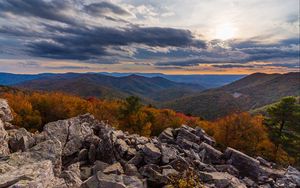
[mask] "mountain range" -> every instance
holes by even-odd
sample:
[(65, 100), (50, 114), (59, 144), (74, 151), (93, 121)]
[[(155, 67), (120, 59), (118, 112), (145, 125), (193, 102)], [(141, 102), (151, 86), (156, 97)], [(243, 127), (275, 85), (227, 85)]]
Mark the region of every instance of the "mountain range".
[[(48, 73), (36, 75), (17, 75), (2, 73), (0, 75), (0, 84), (4, 82), (8, 85), (11, 85), (20, 89), (46, 91), (58, 91), (73, 94), (84, 97), (96, 97), (110, 99), (122, 99), (132, 95), (140, 97), (145, 104), (152, 104), (161, 108), (169, 108), (184, 113), (202, 117), (206, 119), (215, 119), (224, 116), (233, 112), (250, 111), (275, 102), (286, 96), (300, 96), (300, 73), (294, 72), (283, 74), (272, 74), (256, 73), (242, 77), (238, 80), (217, 88), (206, 88), (194, 81), (188, 82), (175, 77), (171, 80), (167, 79), (159, 74), (148, 74), (145, 76), (135, 74), (119, 73), (74, 73), (54, 74)], [(213, 80), (213, 76), (205, 78)], [(177, 82), (173, 81), (177, 79)]]
[(277, 101), (284, 96), (300, 96), (300, 73), (294, 72), (284, 74), (270, 74), (256, 73), (224, 86), (214, 89), (206, 90), (201, 92), (196, 95), (173, 100), (162, 105), (166, 107), (182, 112), (203, 117), (207, 119), (215, 119), (226, 115), (233, 112), (248, 111)]

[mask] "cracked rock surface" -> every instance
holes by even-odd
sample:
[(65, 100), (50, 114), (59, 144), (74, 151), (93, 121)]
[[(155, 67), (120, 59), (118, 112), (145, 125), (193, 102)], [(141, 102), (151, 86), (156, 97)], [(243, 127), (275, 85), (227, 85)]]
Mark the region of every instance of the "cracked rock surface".
[(200, 127), (194, 128), (184, 125), (178, 129), (167, 128), (156, 138), (148, 138), (114, 129), (110, 125), (97, 121), (92, 115), (87, 114), (46, 124), (42, 132), (33, 134), (28, 132), (23, 128), (17, 129), (11, 127), (6, 130), (4, 124), (8, 124), (13, 119), (7, 101), (0, 99), (0, 188), (8, 187), (19, 188), (45, 188), (126, 188), (167, 187), (173, 182), (174, 178), (192, 172), (200, 183), (199, 187), (241, 188), (248, 187), (260, 188), (275, 187), (281, 188), (290, 187), (300, 187), (300, 172), (291, 166), (286, 169), (276, 169), (273, 164), (260, 157), (254, 158), (232, 148), (227, 148), (223, 153), (214, 147), (215, 140), (207, 135)]

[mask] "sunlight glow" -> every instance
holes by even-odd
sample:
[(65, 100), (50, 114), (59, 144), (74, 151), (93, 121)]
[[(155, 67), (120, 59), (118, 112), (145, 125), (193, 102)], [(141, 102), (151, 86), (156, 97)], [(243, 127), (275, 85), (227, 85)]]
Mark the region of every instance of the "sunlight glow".
[(227, 40), (235, 37), (237, 30), (237, 28), (233, 27), (232, 24), (230, 24), (226, 23), (228, 24), (223, 24), (218, 26), (215, 30), (215, 38), (223, 40)]

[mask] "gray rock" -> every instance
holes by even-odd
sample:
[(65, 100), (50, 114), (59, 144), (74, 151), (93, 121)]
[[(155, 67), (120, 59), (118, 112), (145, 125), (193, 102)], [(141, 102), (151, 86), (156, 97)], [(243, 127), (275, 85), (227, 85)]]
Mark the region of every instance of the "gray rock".
[(171, 146), (165, 145), (167, 144), (162, 144), (161, 147), (162, 159), (162, 163), (167, 164), (171, 161), (177, 158), (178, 152), (179, 154), (178, 150)]
[[(42, 161), (37, 161), (33, 163), (30, 163), (22, 165), (18, 165), (10, 166), (7, 163), (5, 167), (4, 165), (0, 163), (0, 187), (35, 187), (55, 187), (55, 184), (58, 183), (54, 175), (52, 167), (53, 167), (51, 161), (49, 160), (44, 160)], [(22, 161), (15, 161), (16, 163)], [(63, 183), (63, 180), (60, 181)]]
[(205, 131), (199, 127), (196, 127), (195, 130), (195, 134), (200, 137), (201, 141), (202, 141), (208, 144), (213, 146), (214, 144), (215, 146), (216, 141), (215, 143), (215, 139), (207, 135)]
[(164, 176), (177, 175), (180, 173), (174, 169), (170, 166), (169, 165), (166, 169), (166, 167), (162, 169), (162, 175)]
[(23, 128), (18, 128), (20, 129), (14, 129), (8, 130), (9, 139), (8, 143), (9, 143), (10, 150), (13, 152), (20, 151), (26, 151), (33, 146), (34, 146), (35, 142), (35, 140), (32, 135), (32, 134), (27, 131), (27, 130)]
[(5, 156), (9, 155), (10, 151), (9, 152), (8, 141), (9, 139), (7, 131), (4, 129), (4, 125), (1, 119), (0, 120), (0, 158), (4, 156)]
[(217, 171), (212, 165), (203, 163), (201, 161), (197, 160), (195, 161), (194, 162), (194, 163), (197, 169), (201, 171), (208, 172), (217, 172)]
[(67, 187), (78, 188), (81, 186), (82, 182), (80, 177), (81, 177), (80, 169), (79, 167), (79, 163), (75, 163), (71, 165), (66, 169), (68, 170), (63, 171), (60, 176), (62, 178), (65, 180), (65, 183)]
[(142, 152), (137, 152), (135, 156), (127, 162), (130, 164), (135, 164), (133, 165), (138, 166), (143, 162), (144, 158), (144, 157)]
[(276, 186), (281, 187), (286, 187), (293, 188), (300, 187), (300, 172), (296, 169), (290, 166), (289, 166), (286, 172), (282, 178), (278, 178), (276, 181)]
[(184, 139), (194, 143), (200, 143), (200, 137), (198, 137), (198, 136), (194, 134), (189, 131), (191, 129), (188, 129), (183, 127), (178, 130), (177, 139), (176, 137), (177, 141), (179, 139)]
[(168, 143), (170, 144), (175, 143), (173, 132), (173, 129), (172, 128), (168, 128), (166, 129), (159, 135), (158, 139), (163, 143)]
[(222, 188), (232, 187), (233, 188), (246, 188), (246, 185), (240, 181), (235, 177), (227, 173), (217, 172), (200, 172), (200, 178), (203, 182), (215, 185), (215, 187)]
[(221, 163), (222, 152), (221, 152), (214, 148), (210, 145), (207, 144), (203, 142), (203, 143), (200, 144), (199, 149), (201, 152), (199, 154), (202, 160), (202, 162), (214, 164), (218, 164)]
[(261, 173), (261, 170), (259, 165), (259, 161), (243, 153), (232, 148), (230, 148), (228, 147), (224, 153), (225, 158), (227, 159), (227, 163), (232, 165), (239, 170), (240, 173), (239, 174), (243, 177), (249, 177), (255, 181), (257, 181)]
[(96, 148), (94, 144), (91, 144), (88, 152), (88, 159), (90, 163), (94, 163), (96, 159), (96, 153), (97, 155), (96, 150)]
[(61, 120), (54, 122), (49, 123), (44, 126), (44, 131), (49, 139), (51, 139), (55, 137), (61, 142), (63, 149), (63, 156), (69, 156), (77, 152), (79, 152), (82, 147), (85, 137), (92, 135), (93, 135), (93, 131), (91, 127), (92, 122), (96, 121), (93, 116), (92, 116), (88, 114), (80, 116), (79, 116), (65, 120)]
[(104, 162), (100, 161), (96, 160), (98, 161), (95, 161), (94, 166), (92, 168), (93, 174), (95, 174), (99, 171), (102, 171), (110, 165)]
[(183, 157), (179, 156), (178, 155), (177, 159), (174, 160), (170, 163), (168, 164), (170, 165), (176, 170), (179, 172), (182, 172), (188, 169), (190, 165)]
[(141, 176), (139, 172), (138, 171), (137, 167), (133, 164), (125, 164), (125, 168), (124, 166), (125, 171), (125, 175), (131, 176), (135, 176), (141, 178)]
[(82, 188), (145, 188), (147, 187), (143, 181), (134, 176), (118, 175), (114, 174), (110, 174), (108, 175), (101, 172), (98, 172), (98, 173), (87, 180), (82, 184)]
[(177, 137), (176, 142), (177, 145), (178, 143), (178, 147), (179, 146), (183, 149), (188, 149), (188, 150), (194, 147), (193, 146), (194, 143), (181, 137)]
[(141, 136), (137, 136), (136, 139), (136, 144), (138, 145), (139, 144), (143, 145), (149, 142), (149, 139), (147, 137)]
[(114, 153), (114, 144), (112, 136), (113, 128), (101, 127), (98, 135), (101, 140), (97, 149), (97, 154), (96, 159), (110, 164), (116, 162), (116, 157)]
[(4, 122), (8, 122), (13, 120), (13, 116), (9, 106), (7, 100), (3, 99), (0, 99), (0, 120), (2, 120)]
[(140, 174), (145, 177), (147, 178), (147, 180), (159, 185), (165, 185), (171, 180), (168, 177), (161, 174), (161, 170), (160, 167), (154, 164), (147, 164), (139, 169)]
[(81, 150), (80, 151), (78, 155), (78, 161), (84, 161), (88, 160), (88, 153), (89, 153), (88, 149), (85, 148)]
[(117, 149), (117, 150), (122, 157), (125, 156), (125, 155), (129, 149), (129, 147), (125, 141), (121, 139), (117, 139), (115, 145)]
[(160, 159), (161, 155), (160, 149), (155, 146), (155, 145), (151, 143), (147, 143), (142, 149), (142, 150), (144, 154), (144, 161), (147, 163), (158, 163)]
[(260, 164), (260, 165), (268, 167), (271, 167), (271, 163), (266, 160), (263, 158), (259, 156), (259, 157), (256, 158), (256, 160), (258, 160)]
[(87, 166), (84, 166), (80, 167), (80, 178), (81, 180), (85, 180), (92, 176), (93, 175), (92, 168), (93, 167)]
[(222, 165), (216, 165), (214, 166), (217, 171), (222, 172), (226, 172), (236, 177), (240, 176), (239, 175), (239, 172), (234, 166), (226, 164)]
[(115, 163), (107, 167), (103, 170), (103, 173), (108, 174), (117, 174), (119, 175), (124, 173), (124, 172), (123, 168), (119, 162)]

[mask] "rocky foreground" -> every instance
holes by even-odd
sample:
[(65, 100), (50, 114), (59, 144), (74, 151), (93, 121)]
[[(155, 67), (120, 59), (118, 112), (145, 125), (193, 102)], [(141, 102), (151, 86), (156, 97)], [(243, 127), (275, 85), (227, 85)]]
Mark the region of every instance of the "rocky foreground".
[(32, 188), (41, 187), (52, 187), (61, 188), (65, 187), (102, 188), (125, 188), (168, 187), (189, 178), (194, 187), (218, 187), (222, 188), (233, 187), (300, 187), (300, 172), (291, 166), (286, 169), (275, 169), (273, 164), (260, 157), (255, 159), (232, 148), (227, 148), (223, 153), (214, 148), (215, 141), (200, 128), (194, 129), (184, 125), (180, 128), (176, 129), (169, 128), (160, 134), (158, 138), (148, 138), (114, 129), (105, 123), (95, 120), (93, 116), (88, 114), (68, 119), (49, 123), (44, 126), (44, 130), (40, 133), (33, 134), (28, 132), (23, 128), (16, 129), (9, 123), (13, 118), (6, 100), (0, 99), (0, 188), (9, 187), (28, 187)]

